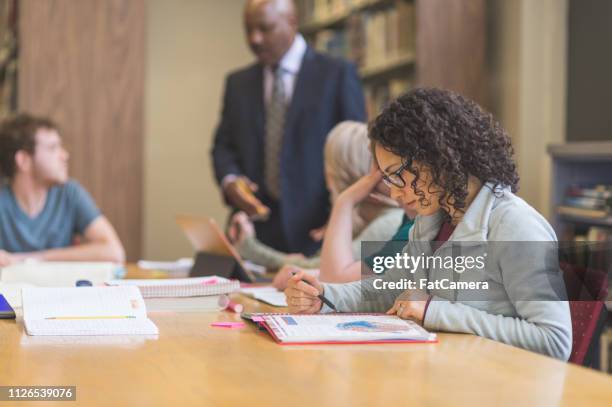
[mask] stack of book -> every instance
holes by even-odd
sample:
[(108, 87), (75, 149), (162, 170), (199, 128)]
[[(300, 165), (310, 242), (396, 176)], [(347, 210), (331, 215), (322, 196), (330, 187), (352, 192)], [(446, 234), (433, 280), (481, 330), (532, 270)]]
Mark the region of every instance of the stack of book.
[(607, 218), (612, 212), (612, 186), (604, 185), (599, 185), (592, 188), (588, 188), (577, 186), (570, 186), (566, 192), (562, 205), (558, 206), (557, 210), (560, 215), (588, 218)]
[(218, 311), (224, 309), (228, 303), (227, 295), (239, 289), (241, 284), (236, 280), (230, 280), (217, 276), (208, 277), (173, 279), (149, 279), (115, 280), (107, 281), (106, 284), (112, 286), (136, 286), (142, 292), (148, 312), (169, 311), (175, 312)]

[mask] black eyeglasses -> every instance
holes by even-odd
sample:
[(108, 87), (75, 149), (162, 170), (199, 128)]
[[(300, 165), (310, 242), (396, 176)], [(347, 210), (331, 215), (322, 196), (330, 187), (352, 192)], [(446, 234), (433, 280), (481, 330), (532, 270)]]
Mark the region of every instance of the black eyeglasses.
[(406, 186), (406, 183), (401, 174), (409, 165), (408, 163), (405, 163), (400, 166), (398, 170), (387, 176), (383, 171), (383, 181), (387, 186), (391, 187), (393, 186), (398, 188), (402, 188)]

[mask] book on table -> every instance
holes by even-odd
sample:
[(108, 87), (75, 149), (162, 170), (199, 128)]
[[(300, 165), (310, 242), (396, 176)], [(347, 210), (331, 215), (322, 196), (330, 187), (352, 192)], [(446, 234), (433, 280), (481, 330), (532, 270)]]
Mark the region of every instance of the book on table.
[(68, 287), (64, 288), (54, 287), (27, 287), (22, 289), (23, 317), (26, 332), (31, 335), (155, 335), (159, 333), (158, 328), (147, 316), (145, 303), (139, 290), (135, 287)]

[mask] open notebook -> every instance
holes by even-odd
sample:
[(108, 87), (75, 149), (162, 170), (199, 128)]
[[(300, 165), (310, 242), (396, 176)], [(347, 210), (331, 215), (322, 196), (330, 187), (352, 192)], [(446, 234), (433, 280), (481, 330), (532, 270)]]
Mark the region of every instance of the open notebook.
[(137, 287), (86, 287), (52, 288), (31, 287), (23, 288), (22, 292), (23, 310), (23, 318), (26, 330), (29, 335), (154, 335), (159, 333), (158, 329), (152, 321), (147, 318), (145, 304), (141, 294)]
[(436, 342), (437, 337), (412, 321), (400, 319), (399, 317), (381, 314), (335, 314), (317, 314), (309, 315), (287, 314), (253, 314), (252, 320), (265, 327), (275, 340), (281, 344), (329, 344), (352, 343), (403, 343)]

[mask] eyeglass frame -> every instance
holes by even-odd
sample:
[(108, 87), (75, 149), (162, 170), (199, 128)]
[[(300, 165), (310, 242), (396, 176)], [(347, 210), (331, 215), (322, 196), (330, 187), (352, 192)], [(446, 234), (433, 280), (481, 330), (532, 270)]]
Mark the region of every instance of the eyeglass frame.
[[(392, 173), (388, 175), (382, 171), (382, 178), (384, 183), (389, 187), (403, 188), (407, 185), (401, 174), (405, 170), (411, 165), (407, 162), (404, 162), (398, 169)], [(394, 182), (391, 177), (397, 177), (401, 183)]]

